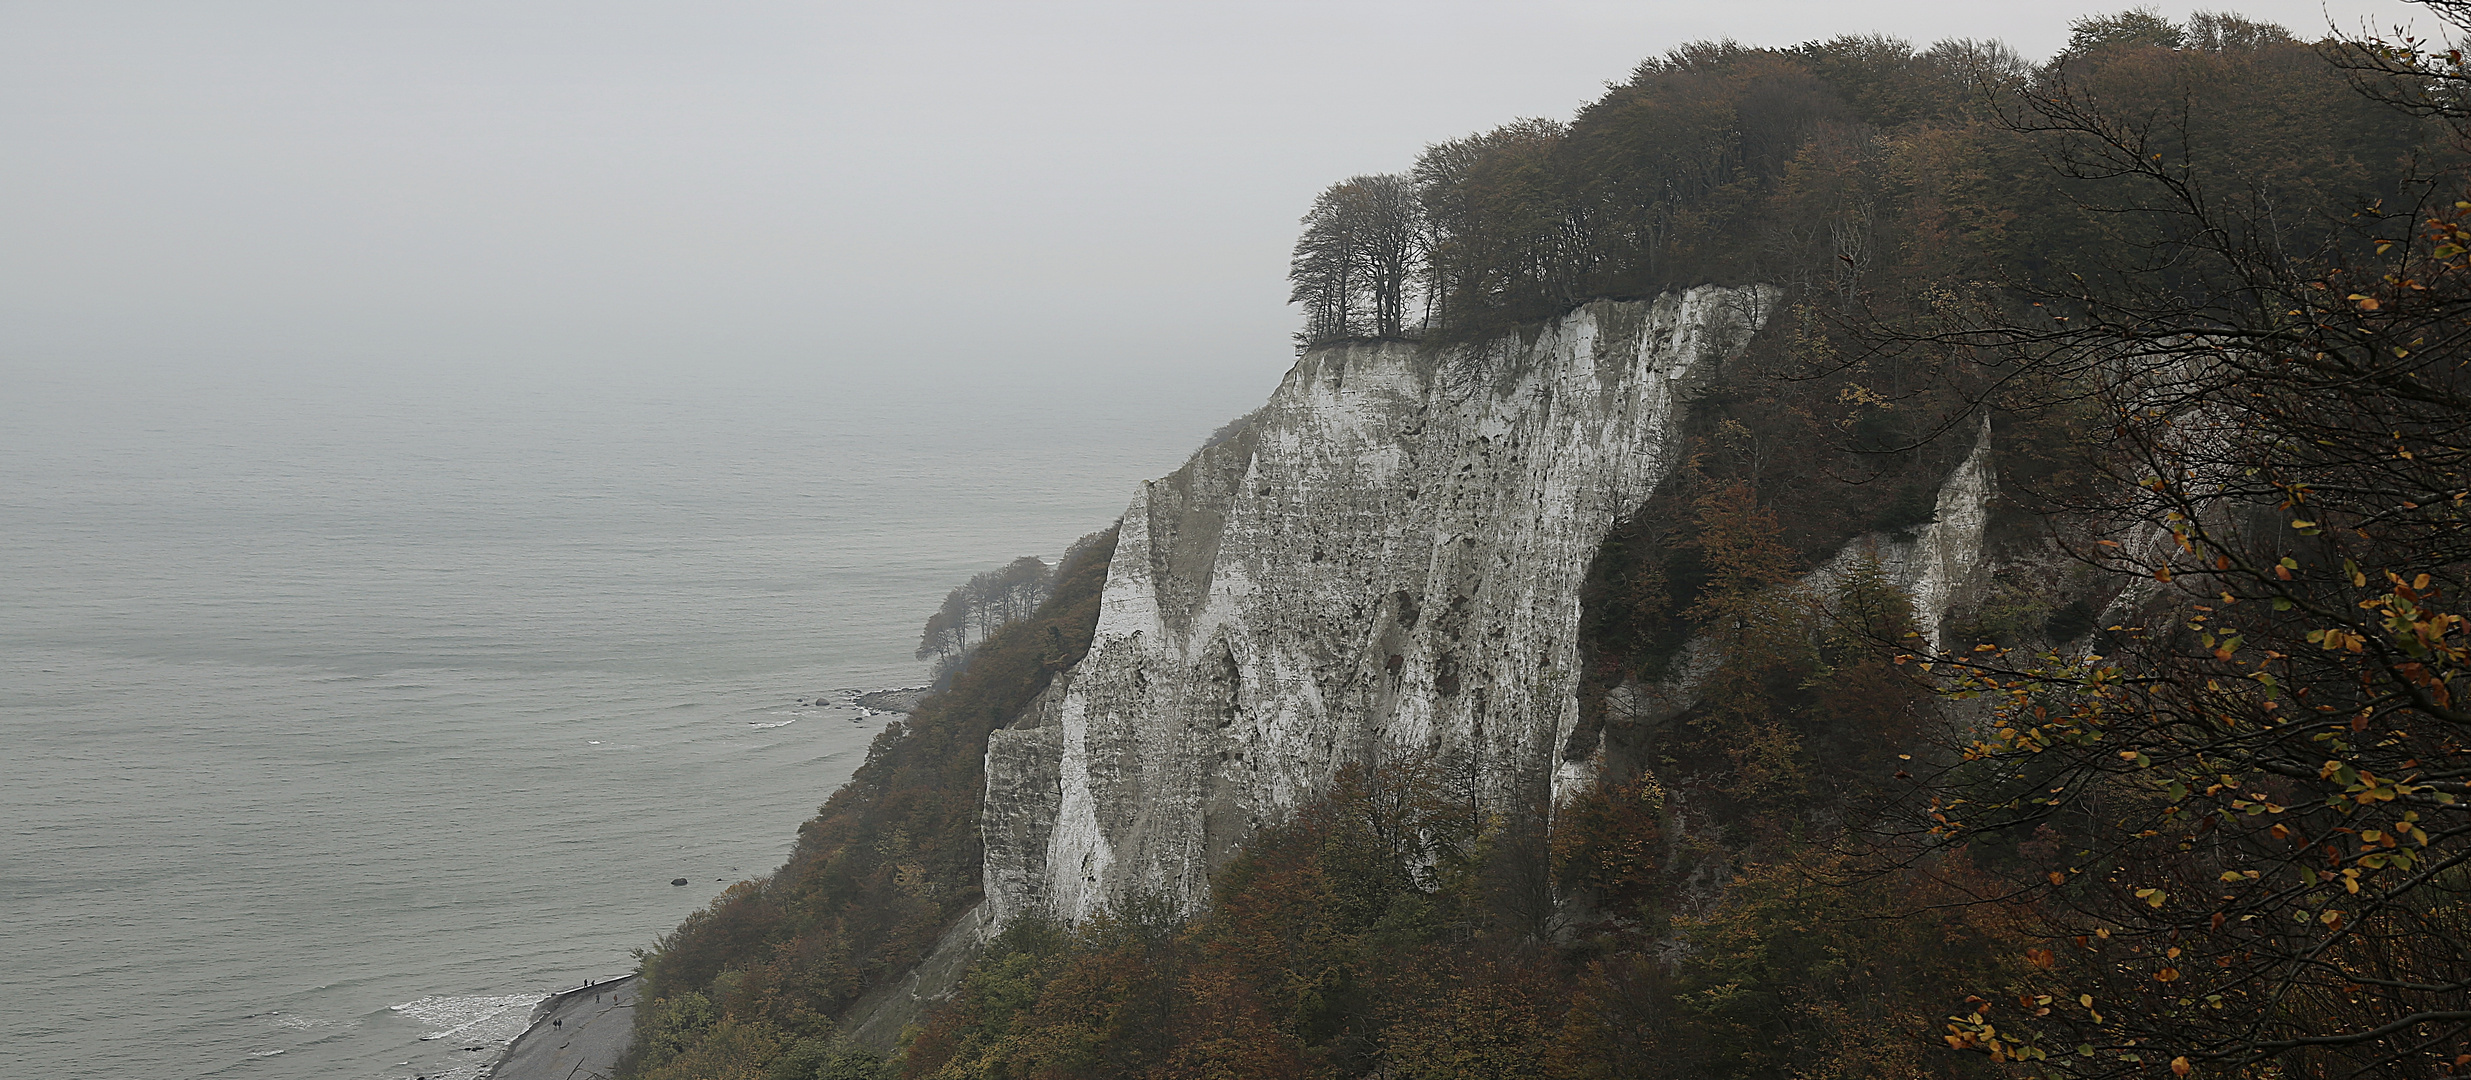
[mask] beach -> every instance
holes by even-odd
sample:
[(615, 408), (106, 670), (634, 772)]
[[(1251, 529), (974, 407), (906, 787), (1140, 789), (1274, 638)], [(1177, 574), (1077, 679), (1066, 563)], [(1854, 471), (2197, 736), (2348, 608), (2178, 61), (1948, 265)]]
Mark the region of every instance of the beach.
[(484, 1074), (492, 1080), (605, 1080), (612, 1074), (631, 1037), (638, 977), (630, 974), (555, 994), (537, 1007), (530, 1026), (509, 1045), (496, 1064)]

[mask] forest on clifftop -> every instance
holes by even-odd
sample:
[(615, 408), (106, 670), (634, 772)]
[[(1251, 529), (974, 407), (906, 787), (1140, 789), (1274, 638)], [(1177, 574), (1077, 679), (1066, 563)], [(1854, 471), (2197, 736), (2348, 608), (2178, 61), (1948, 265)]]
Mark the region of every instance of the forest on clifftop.
[[(1377, 337), (1472, 350), (1589, 302), (1710, 283), (1777, 285), (1784, 301), (1742, 359), (1691, 404), (1684, 467), (1606, 541), (1585, 587), (1582, 757), (1603, 763), (1595, 785), (1562, 804), (1483, 805), (1455, 762), (1435, 756), (1361, 770), (1244, 845), (1195, 916), (1141, 896), (1077, 927), (1020, 919), (991, 940), (951, 994), (883, 1053), (840, 1027), (856, 1004), (916, 965), (976, 900), (985, 741), (1089, 646), (1113, 536), (1075, 548), (1037, 611), (983, 637), (942, 693), (884, 736), (776, 874), (735, 887), (651, 952), (630, 1073), (643, 1078), (1362, 1077), (2471, 1076), (2471, 749), (2465, 746), (2466, 430), (2471, 421), (2471, 77), (2457, 51), (2412, 41), (2312, 41), (2226, 14), (2175, 22), (2135, 10), (2080, 22), (2060, 56), (2035, 66), (1993, 43), (1847, 38), (1778, 50), (1708, 42), (1650, 60), (1569, 121), (1527, 120), (1430, 148), (1407, 172), (1336, 183), (1305, 216), (1292, 276), (1307, 346)], [(1807, 587), (1808, 571), (1855, 536), (1914, 528), (1987, 417), (1999, 479), (1984, 592), (1933, 646), (1876, 565)], [(1693, 708), (1652, 728), (1625, 722), (1613, 699), (1661, 678), (1692, 638), (1721, 646)], [(2471, 31), (2471, 4), (2425, 5)]]

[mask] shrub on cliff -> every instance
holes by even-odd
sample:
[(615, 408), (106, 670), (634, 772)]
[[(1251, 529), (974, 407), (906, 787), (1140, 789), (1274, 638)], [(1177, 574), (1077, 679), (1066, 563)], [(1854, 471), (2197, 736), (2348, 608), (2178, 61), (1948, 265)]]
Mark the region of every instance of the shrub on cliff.
[(830, 1035), (833, 1021), (861, 995), (921, 960), (942, 932), (980, 899), (979, 807), (987, 733), (1016, 717), (1059, 671), (1077, 661), (1089, 646), (1116, 533), (1111, 529), (1076, 543), (1055, 571), (1053, 592), (1031, 617), (1011, 623), (984, 639), (951, 687), (926, 699), (910, 716), (887, 726), (870, 747), (867, 761), (800, 831), (787, 865), (766, 878), (740, 883), (660, 940), (643, 959), (644, 1000), (630, 1069), (647, 1080), (720, 1075), (761, 1068), (804, 1040)]

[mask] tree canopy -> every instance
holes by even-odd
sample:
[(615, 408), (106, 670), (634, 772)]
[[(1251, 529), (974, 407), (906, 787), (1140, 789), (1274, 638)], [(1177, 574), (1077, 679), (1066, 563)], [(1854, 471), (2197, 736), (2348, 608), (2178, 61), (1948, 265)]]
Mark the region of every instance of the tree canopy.
[[(2465, 745), (2471, 424), (2471, 72), (2452, 49), (2413, 41), (2308, 41), (2242, 17), (2132, 11), (2080, 20), (2059, 56), (2035, 66), (1995, 43), (1847, 37), (1780, 50), (1704, 42), (1649, 60), (1569, 120), (1529, 119), (1429, 147), (1404, 173), (1348, 178), (1315, 200), (1291, 265), (1305, 343), (1400, 337), (1471, 350), (1583, 303), (1711, 282), (1774, 284), (1784, 301), (1746, 351), (1691, 394), (1675, 473), (1606, 539), (1582, 585), (1578, 730), (1555, 754), (1597, 775), (1576, 794), (1479, 798), (1471, 760), (1390, 747), (1246, 842), (1193, 917), (1140, 896), (1076, 928), (1025, 919), (1008, 927), (887, 1063), (832, 1040), (837, 1015), (915, 961), (979, 888), (974, 817), (986, 736), (1088, 645), (1108, 540), (1069, 555), (1035, 615), (989, 634), (950, 614), (921, 647), (984, 635), (950, 689), (877, 746), (776, 876), (736, 888), (649, 956), (635, 1070), (644, 1077), (2130, 1077), (2461, 1077), (2471, 1061), (2471, 746)], [(1930, 628), (1880, 560), (1933, 524), (1936, 491), (1960, 460), (1996, 473), (1979, 591)], [(1687, 676), (1687, 701), (1660, 712), (1638, 702)], [(2471, 33), (2471, 2), (2427, 5)]]

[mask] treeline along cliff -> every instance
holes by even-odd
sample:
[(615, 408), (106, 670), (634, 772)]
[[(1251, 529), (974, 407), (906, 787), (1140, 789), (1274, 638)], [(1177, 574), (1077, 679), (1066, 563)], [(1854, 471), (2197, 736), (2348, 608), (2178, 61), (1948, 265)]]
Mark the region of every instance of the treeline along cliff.
[[(644, 1078), (2471, 1076), (2471, 751), (2465, 748), (2465, 423), (2471, 423), (2471, 85), (2459, 53), (2409, 40), (2303, 40), (2241, 17), (2130, 12), (2078, 22), (2067, 50), (2037, 66), (1992, 43), (1847, 38), (1779, 50), (1704, 43), (1650, 61), (1568, 122), (1529, 120), (1431, 148), (1403, 172), (1343, 180), (1313, 201), (1292, 264), (1304, 349), (1279, 390), (1048, 571), (1012, 566), (1002, 615), (940, 612), (921, 653), (941, 654), (941, 692), (884, 733), (775, 874), (737, 885), (650, 951), (630, 1073)], [(2445, 25), (2471, 30), (2471, 5), (2427, 3)]]

